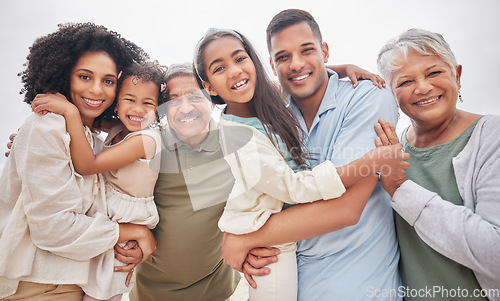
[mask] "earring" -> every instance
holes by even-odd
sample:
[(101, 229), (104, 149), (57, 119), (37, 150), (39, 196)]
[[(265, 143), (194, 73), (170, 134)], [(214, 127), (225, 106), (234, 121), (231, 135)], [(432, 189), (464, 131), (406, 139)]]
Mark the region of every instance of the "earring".
[(458, 91), (459, 93), (459, 99), (462, 104), (463, 102), (462, 96), (460, 90)]

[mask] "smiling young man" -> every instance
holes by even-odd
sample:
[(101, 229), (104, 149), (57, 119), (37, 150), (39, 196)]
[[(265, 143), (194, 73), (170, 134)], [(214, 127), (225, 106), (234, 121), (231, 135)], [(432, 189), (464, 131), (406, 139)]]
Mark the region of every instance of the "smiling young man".
[[(272, 216), (260, 230), (249, 235), (237, 237), (226, 235), (223, 247), (224, 258), (233, 266), (237, 266), (244, 250), (300, 239), (297, 251), (298, 275), (298, 300), (373, 300), (381, 297), (385, 300), (398, 300), (397, 291), (400, 281), (398, 270), (399, 253), (389, 195), (383, 190), (376, 177), (369, 177), (349, 187), (341, 198), (294, 206)], [(289, 94), (290, 110), (297, 118), (306, 135), (306, 144), (316, 160), (311, 161), (312, 167), (330, 159), (336, 166), (342, 166), (362, 156), (375, 146), (375, 136), (374, 126), (381, 117), (396, 124), (397, 119), (397, 108), (392, 94), (387, 89), (380, 89), (368, 81), (363, 81), (354, 89), (351, 82), (340, 81), (338, 75), (324, 66), (329, 57), (328, 45), (323, 43), (318, 24), (310, 14), (302, 10), (290, 9), (278, 13), (272, 20), (267, 29), (267, 41), (273, 70), (284, 90)], [(265, 269), (256, 269), (264, 264), (270, 254), (257, 254), (252, 250), (242, 267), (246, 273), (257, 276), (269, 271)], [(344, 211), (342, 204), (360, 198), (367, 200), (366, 206), (357, 212)], [(352, 223), (334, 227), (335, 220), (346, 214), (352, 216)]]
[[(316, 154), (312, 166), (331, 159), (335, 166), (342, 166), (356, 159), (374, 147), (375, 132), (374, 125), (380, 117), (397, 123), (397, 111), (394, 99), (389, 90), (376, 88), (370, 81), (362, 81), (355, 90), (350, 82), (340, 81), (337, 74), (326, 69), (325, 65), (329, 58), (328, 46), (322, 39), (318, 24), (310, 14), (304, 11), (291, 9), (283, 11), (274, 17), (267, 29), (267, 41), (273, 70), (277, 76), (284, 90), (290, 94), (291, 110), (307, 134), (308, 147)], [(399, 255), (391, 208), (389, 204), (390, 197), (383, 190), (378, 183), (369, 198), (362, 216), (356, 225), (299, 242), (298, 252), (299, 282), (299, 300), (364, 300), (375, 299), (375, 294), (398, 288), (399, 278), (397, 267)]]

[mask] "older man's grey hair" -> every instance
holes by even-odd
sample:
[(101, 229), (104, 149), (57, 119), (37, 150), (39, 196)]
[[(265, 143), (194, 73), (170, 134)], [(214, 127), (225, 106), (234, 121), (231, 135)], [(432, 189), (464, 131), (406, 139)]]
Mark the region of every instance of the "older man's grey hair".
[(393, 77), (393, 73), (401, 67), (396, 64), (396, 61), (401, 58), (406, 60), (409, 52), (414, 51), (422, 55), (436, 55), (452, 68), (454, 74), (458, 65), (455, 57), (450, 47), (441, 34), (421, 29), (412, 28), (403, 33), (397, 38), (388, 42), (381, 50), (379, 53), (377, 61), (378, 69), (382, 76), (389, 84), (391, 86)]
[(165, 82), (167, 82), (171, 79), (180, 76), (195, 76), (194, 73), (192, 64), (188, 63), (184, 63), (180, 64), (173, 64), (169, 66), (165, 75)]

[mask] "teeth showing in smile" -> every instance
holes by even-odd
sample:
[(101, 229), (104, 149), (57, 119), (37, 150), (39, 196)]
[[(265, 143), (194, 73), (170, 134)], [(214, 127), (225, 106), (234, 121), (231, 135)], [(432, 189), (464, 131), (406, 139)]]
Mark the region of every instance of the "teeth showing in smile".
[(293, 81), (298, 81), (306, 78), (310, 76), (310, 74), (306, 74), (298, 77), (292, 78)]
[(248, 80), (242, 80), (238, 82), (231, 87), (232, 89), (236, 89), (236, 90), (238, 89), (248, 82)]
[(137, 122), (141, 122), (145, 119), (144, 118), (132, 116), (128, 116), (128, 118), (132, 121)]
[(180, 122), (184, 123), (191, 122), (197, 119), (199, 117), (195, 116), (191, 116), (193, 117), (188, 117), (179, 119)]
[(439, 96), (432, 98), (428, 100), (417, 102), (414, 104), (419, 105), (424, 105), (438, 100), (439, 98)]
[(95, 106), (100, 104), (104, 102), (104, 100), (93, 100), (86, 98), (82, 97), (84, 101), (90, 105)]

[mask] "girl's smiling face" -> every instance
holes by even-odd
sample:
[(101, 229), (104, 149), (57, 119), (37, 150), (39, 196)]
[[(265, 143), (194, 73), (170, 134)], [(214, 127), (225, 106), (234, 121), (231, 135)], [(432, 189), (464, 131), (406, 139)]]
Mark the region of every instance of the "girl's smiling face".
[(203, 83), (204, 87), (208, 90), (211, 95), (219, 95), (227, 105), (226, 113), (244, 117), (253, 115), (250, 101), (254, 95), (257, 78), (254, 64), (249, 56), (240, 40), (234, 37), (226, 36), (217, 39), (209, 43), (206, 47), (203, 56), (208, 82)]
[(124, 131), (132, 132), (142, 130), (151, 124), (156, 119), (156, 109), (158, 105), (159, 91), (159, 87), (154, 82), (150, 81), (145, 82), (138, 78), (133, 76), (130, 76), (124, 80), (118, 94), (116, 109), (118, 116), (124, 127)]
[(113, 102), (116, 94), (117, 72), (115, 63), (111, 57), (105, 52), (85, 52), (79, 59), (74, 67), (70, 70), (70, 95), (72, 103), (79, 109), (84, 125), (91, 127), (94, 119), (104, 112)]

